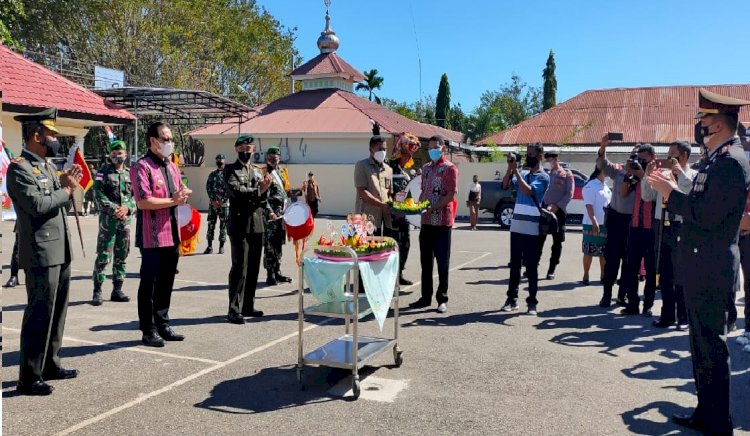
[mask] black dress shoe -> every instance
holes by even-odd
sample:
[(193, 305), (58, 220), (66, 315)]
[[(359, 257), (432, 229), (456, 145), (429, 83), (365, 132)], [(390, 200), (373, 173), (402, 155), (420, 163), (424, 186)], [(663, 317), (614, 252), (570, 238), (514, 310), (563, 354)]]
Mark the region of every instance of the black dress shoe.
[(241, 314), (246, 317), (261, 317), (264, 315), (263, 311), (257, 310), (252, 310), (244, 312)]
[(704, 426), (702, 422), (693, 417), (695, 415), (688, 415), (674, 414), (672, 417), (672, 421), (676, 424), (685, 427), (697, 430), (702, 430)]
[(244, 318), (244, 317), (239, 314), (233, 313), (229, 313), (227, 316), (227, 321), (234, 324), (245, 324), (246, 322)]
[(164, 339), (158, 334), (156, 332), (152, 332), (147, 334), (143, 334), (142, 339), (142, 344), (152, 347), (164, 347), (165, 343)]
[(429, 307), (431, 306), (431, 302), (427, 300), (419, 299), (418, 300), (410, 304), (409, 303), (409, 308), (413, 309), (417, 309)]
[(45, 395), (49, 395), (54, 391), (54, 387), (41, 380), (37, 380), (36, 382), (30, 383), (19, 381), (16, 388), (17, 392), (22, 395), (37, 395), (41, 396)]
[(409, 280), (402, 277), (399, 280), (399, 285), (404, 286), (409, 286), (413, 285), (413, 282)]
[(276, 286), (278, 283), (277, 279), (272, 275), (269, 275), (266, 280), (266, 285), (269, 286)]
[(644, 308), (642, 312), (642, 315), (645, 317), (651, 317), (653, 316), (652, 309), (650, 308)]
[(608, 297), (605, 297), (601, 299), (599, 303), (599, 307), (603, 308), (607, 308), (611, 307), (611, 297), (607, 298)]
[(623, 315), (638, 315), (641, 313), (640, 312), (637, 307), (625, 307), (620, 313)]
[(275, 275), (277, 282), (286, 283), (291, 283), (292, 281), (293, 280), (289, 277), (283, 275), (279, 272), (278, 271)]
[(171, 327), (167, 326), (159, 330), (158, 333), (165, 341), (183, 341), (186, 337), (183, 335), (177, 334)]
[(19, 284), (17, 276), (11, 276), (4, 286), (7, 288), (11, 288), (16, 286)]
[(667, 328), (675, 324), (675, 322), (674, 321), (664, 320), (660, 318), (661, 319), (656, 320), (653, 322), (653, 326), (659, 328)]
[(60, 368), (55, 371), (44, 372), (42, 376), (44, 380), (60, 380), (76, 378), (79, 374), (79, 371), (75, 369), (66, 369)]
[(205, 250), (203, 254), (208, 255), (213, 253), (213, 250), (211, 246), (209, 245)]

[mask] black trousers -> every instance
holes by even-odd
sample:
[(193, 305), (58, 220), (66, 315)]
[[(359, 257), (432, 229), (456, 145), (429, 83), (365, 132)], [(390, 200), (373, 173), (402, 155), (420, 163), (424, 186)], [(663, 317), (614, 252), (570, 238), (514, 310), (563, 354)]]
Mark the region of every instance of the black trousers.
[(646, 281), (644, 292), (643, 309), (650, 309), (653, 305), (655, 297), (656, 279), (655, 238), (655, 231), (651, 229), (637, 228), (631, 227), (628, 239), (626, 273), (622, 280), (627, 294), (628, 302), (628, 307), (638, 309), (640, 300), (638, 295), (639, 281), (639, 272), (642, 259), (645, 263), (646, 275)]
[(730, 434), (730, 430), (733, 426), (731, 415), (731, 387), (730, 354), (726, 341), (727, 315), (725, 304), (727, 291), (730, 285), (721, 280), (715, 280), (715, 273), (695, 266), (695, 262), (686, 262), (694, 272), (687, 271), (684, 286), (689, 325), (689, 338), (698, 403), (693, 416), (704, 423), (706, 429), (705, 434)]
[[(745, 303), (744, 307), (745, 323), (745, 331), (750, 331), (750, 236), (741, 236), (738, 243), (740, 252), (740, 258), (744, 281), (744, 289)], [(728, 309), (728, 323), (736, 322), (737, 317), (736, 300), (736, 294), (740, 284), (736, 284), (729, 296)]]
[(140, 271), (140, 282), (137, 295), (138, 303), (139, 329), (145, 334), (163, 329), (169, 325), (169, 318), (168, 314), (171, 302), (171, 298), (179, 255), (179, 249), (177, 245), (172, 247), (144, 248), (140, 249), (142, 260)]
[[(559, 209), (556, 213), (558, 224), (558, 230), (552, 236), (553, 243), (551, 249), (551, 255), (548, 270), (548, 274), (554, 274), (556, 267), (560, 262), (562, 250), (562, 244), (565, 240), (565, 225), (567, 217), (567, 213), (563, 209)], [(543, 253), (543, 248), (547, 238), (547, 235), (539, 235), (539, 259), (540, 261)]]
[(230, 235), (232, 264), (229, 276), (229, 314), (235, 314), (250, 315), (255, 308), (254, 303), (263, 246), (263, 233), (249, 233), (242, 235)]
[(394, 229), (384, 228), (384, 236), (392, 237), (396, 240), (399, 248), (399, 273), (402, 274), (408, 258), (410, 247), (410, 226), (408, 221), (403, 218), (393, 218), (393, 225)]
[(18, 277), (19, 267), (19, 257), (18, 250), (19, 250), (18, 246), (19, 242), (18, 235), (16, 232), (15, 236), (15, 240), (12, 251), (10, 269), (10, 277)]
[[(627, 249), (628, 237), (630, 228), (631, 214), (621, 214), (612, 209), (608, 209), (605, 224), (607, 231), (607, 237), (605, 249), (605, 264), (604, 275), (602, 279), (604, 291), (603, 299), (611, 299), (613, 286), (617, 280), (619, 270), (620, 277), (625, 277), (627, 266)], [(624, 299), (625, 295), (625, 287), (621, 286), (618, 295), (618, 299)]]
[(448, 226), (444, 226), (422, 225), (419, 236), (420, 248), (420, 256), (422, 272), (421, 277), (421, 299), (425, 301), (432, 301), (433, 289), (433, 264), (436, 260), (439, 280), (436, 295), (437, 304), (448, 303), (449, 270), (452, 228)]
[(61, 368), (59, 353), (61, 347), (68, 304), (70, 277), (70, 263), (65, 264), (47, 267), (33, 267), (25, 270), (26, 280), (25, 280), (28, 302), (24, 312), (20, 337), (20, 356), (19, 379), (24, 382), (32, 382), (43, 379), (43, 372), (55, 372)]
[[(665, 226), (663, 232), (659, 260), (660, 287), (662, 298), (662, 308), (660, 317), (662, 321), (671, 322), (677, 321), (680, 324), (687, 324), (687, 314), (685, 305), (684, 292), (681, 282), (676, 278), (674, 265), (680, 265), (677, 247), (677, 241), (681, 228), (681, 223), (677, 222), (671, 222), (669, 226)], [(655, 228), (659, 228), (659, 221), (655, 221)]]
[(518, 296), (522, 265), (526, 265), (526, 270), (529, 287), (529, 296), (526, 300), (527, 304), (532, 304), (536, 305), (538, 302), (536, 297), (538, 289), (538, 269), (537, 262), (539, 255), (539, 236), (535, 235), (527, 235), (514, 232), (511, 232), (510, 243), (511, 254), (509, 287), (507, 293), (507, 301), (517, 302)]

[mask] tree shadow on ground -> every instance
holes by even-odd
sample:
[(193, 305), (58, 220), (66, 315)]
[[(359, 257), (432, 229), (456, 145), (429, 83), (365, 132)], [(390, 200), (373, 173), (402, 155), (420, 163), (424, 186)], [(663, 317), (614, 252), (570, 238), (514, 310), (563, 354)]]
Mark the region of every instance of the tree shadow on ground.
[(471, 282), (467, 282), (464, 284), (469, 285), (482, 285), (503, 286), (507, 286), (509, 283), (509, 279), (505, 278), (507, 279), (495, 280), (479, 280)]
[(207, 291), (224, 290), (228, 290), (228, 284), (212, 284), (210, 285), (199, 285), (179, 287), (179, 288), (175, 287), (173, 290), (174, 292), (197, 291)]
[(459, 268), (459, 271), (488, 271), (493, 270), (508, 269), (507, 265), (499, 265), (495, 266), (491, 266), (473, 267), (467, 267)]
[[(312, 404), (339, 400), (341, 399), (353, 401), (354, 397), (339, 398), (328, 392), (332, 387), (346, 379), (351, 379), (351, 371), (325, 367), (305, 367), (303, 374), (303, 384), (298, 383), (295, 366), (263, 368), (253, 375), (232, 380), (222, 381), (213, 388), (208, 398), (194, 405), (196, 407), (231, 414), (251, 414), (264, 413)], [(359, 371), (361, 381), (378, 368), (366, 367)], [(247, 392), (263, 392), (263, 395), (248, 395)]]
[[(689, 345), (688, 332), (676, 332), (674, 328), (664, 329), (657, 328), (652, 325), (653, 318), (638, 316), (619, 316), (599, 307), (573, 307), (556, 309), (543, 312), (538, 315), (545, 319), (535, 327), (542, 329), (556, 329), (563, 332), (551, 338), (552, 342), (567, 346), (600, 348), (600, 353), (615, 357), (624, 352), (657, 354), (660, 359), (651, 359), (622, 370), (628, 378), (653, 381), (674, 380), (673, 384), (662, 388), (693, 394), (695, 390)], [(623, 414), (623, 421), (632, 432), (640, 434), (662, 434), (686, 431), (668, 421), (672, 414), (690, 412), (676, 404), (665, 402), (655, 402)], [(750, 429), (750, 416), (747, 412), (744, 399), (750, 397), (750, 355), (742, 352), (732, 336), (728, 341), (733, 369), (732, 384), (733, 414), (736, 428)], [(642, 415), (655, 409), (664, 416), (664, 420), (652, 421)]]

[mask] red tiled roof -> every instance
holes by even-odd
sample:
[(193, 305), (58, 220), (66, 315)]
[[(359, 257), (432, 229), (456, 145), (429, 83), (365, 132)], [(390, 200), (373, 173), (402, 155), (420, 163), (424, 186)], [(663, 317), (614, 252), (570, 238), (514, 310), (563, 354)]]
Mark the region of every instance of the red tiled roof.
[[(606, 132), (623, 132), (625, 143), (648, 142), (654, 144), (667, 144), (679, 139), (692, 140), (694, 133), (695, 117), (698, 107), (698, 89), (703, 88), (724, 95), (750, 100), (750, 84), (734, 85), (680, 86), (606, 89), (586, 91), (544, 112), (517, 125), (476, 142), (481, 146), (491, 141), (497, 145), (514, 145), (538, 142), (546, 144), (597, 144)], [(750, 121), (750, 107), (744, 107), (740, 113), (740, 121)], [(572, 133), (586, 125), (590, 120), (591, 126), (570, 137)]]
[[(326, 133), (355, 133), (368, 134), (371, 130), (369, 118), (379, 123), (383, 133), (397, 134), (408, 131), (421, 138), (428, 138), (434, 135), (441, 135), (450, 140), (460, 142), (463, 138), (461, 133), (412, 120), (350, 92), (338, 89), (329, 88), (325, 89), (302, 91), (283, 97), (268, 104), (255, 107), (248, 115), (249, 119), (240, 126), (239, 130), (255, 134)], [(188, 133), (193, 136), (216, 135), (235, 135), (238, 130), (236, 118), (219, 124), (206, 125)]]
[(341, 58), (335, 53), (322, 53), (304, 64), (300, 66), (290, 73), (290, 76), (309, 75), (326, 75), (343, 76), (356, 82), (364, 81), (366, 78), (361, 72), (349, 64)]
[(93, 119), (110, 122), (135, 120), (134, 116), (125, 110), (119, 109), (96, 94), (69, 80), (27, 59), (4, 46), (0, 45), (0, 86), (3, 96), (2, 101), (4, 106), (12, 106), (28, 107), (30, 112), (54, 106), (61, 112), (60, 116), (79, 119)]

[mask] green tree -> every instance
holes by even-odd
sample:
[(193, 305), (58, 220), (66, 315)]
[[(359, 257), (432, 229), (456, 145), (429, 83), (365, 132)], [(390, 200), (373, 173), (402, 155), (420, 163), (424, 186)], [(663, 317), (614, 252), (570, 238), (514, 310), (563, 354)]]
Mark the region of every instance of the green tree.
[[(145, 86), (207, 90), (250, 105), (266, 103), (287, 94), (289, 90), (289, 79), (285, 76), (292, 66), (291, 58), (299, 59), (294, 43), (296, 29), (285, 28), (267, 11), (252, 0), (13, 0), (23, 7), (23, 17), (6, 23), (10, 32), (28, 51), (27, 56), (40, 63), (49, 65), (52, 57), (65, 75), (87, 86), (94, 85), (83, 81), (92, 79), (94, 64), (124, 70), (128, 86)], [(0, 9), (7, 6), (4, 0), (0, 0)]]
[(0, 4), (0, 43), (1, 43), (15, 50), (21, 50), (21, 45), (12, 35), (10, 29), (17, 27), (16, 22), (25, 18), (25, 14), (22, 1), (20, 0), (3, 0)]
[(377, 75), (379, 71), (376, 69), (372, 69), (364, 72), (365, 77), (366, 77), (365, 81), (357, 84), (355, 90), (359, 91), (363, 90), (369, 93), (368, 97), (371, 102), (373, 98), (373, 93), (376, 89), (380, 89), (384, 81), (383, 77)]
[(473, 140), (488, 136), (511, 127), (541, 112), (541, 89), (528, 86), (519, 76), (514, 74), (510, 82), (503, 85), (496, 91), (485, 91), (480, 98), (480, 104), (475, 110), (473, 116), (469, 117), (469, 122), (473, 127), (468, 136)]
[(437, 96), (435, 110), (435, 117), (438, 126), (450, 128), (450, 122), (449, 118), (450, 114), (450, 89), (447, 74), (443, 73), (440, 80)]
[(410, 119), (414, 120), (418, 120), (418, 116), (416, 112), (414, 106), (416, 105), (403, 102), (399, 102), (393, 99), (383, 97), (380, 104), (386, 108), (403, 116)]
[(554, 57), (554, 53), (551, 49), (543, 73), (544, 82), (543, 89), (543, 95), (542, 112), (556, 105), (556, 98), (557, 84), (555, 72), (556, 67)]

